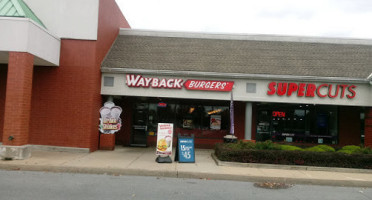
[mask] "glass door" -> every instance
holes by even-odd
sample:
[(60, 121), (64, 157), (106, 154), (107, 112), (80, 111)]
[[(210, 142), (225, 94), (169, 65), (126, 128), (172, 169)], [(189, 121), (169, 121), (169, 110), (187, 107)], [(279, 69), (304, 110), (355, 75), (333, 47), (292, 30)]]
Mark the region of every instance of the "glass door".
[(148, 126), (147, 128), (148, 120), (148, 103), (135, 103), (134, 106), (133, 122), (132, 129), (131, 142), (131, 146), (147, 146), (147, 132)]

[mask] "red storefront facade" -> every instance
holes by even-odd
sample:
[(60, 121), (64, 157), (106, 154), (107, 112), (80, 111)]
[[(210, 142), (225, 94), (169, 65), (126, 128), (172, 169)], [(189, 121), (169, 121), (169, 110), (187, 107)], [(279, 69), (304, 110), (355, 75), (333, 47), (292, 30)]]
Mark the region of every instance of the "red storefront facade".
[[(97, 3), (98, 22), (97, 27), (96, 40), (60, 38), (60, 46), (59, 63), (55, 66), (37, 66), (35, 55), (31, 53), (8, 51), (9, 57), (6, 63), (0, 65), (0, 141), (4, 147), (14, 146), (43, 145), (66, 147), (75, 147), (94, 151), (98, 149), (99, 135), (97, 129), (99, 115), (97, 111), (101, 107), (102, 101), (100, 93), (100, 83), (101, 79), (100, 64), (114, 41), (121, 27), (129, 28), (128, 24), (114, 0), (101, 0), (91, 3)], [(5, 21), (13, 18), (4, 17)], [(77, 13), (69, 13), (73, 15)]]
[[(58, 61), (40, 55), (33, 50), (0, 49), (0, 132), (1, 152), (6, 153), (7, 149), (18, 148), (20, 153), (33, 146), (68, 147), (93, 151), (100, 149), (111, 149), (112, 145), (134, 145), (136, 131), (144, 130), (138, 140), (141, 145), (150, 146), (156, 143), (156, 123), (167, 122), (175, 123), (175, 133), (196, 135), (196, 147), (211, 148), (216, 143), (223, 141), (223, 136), (229, 133), (231, 92), (233, 92), (235, 136), (239, 139), (252, 140), (269, 137), (274, 140), (285, 140), (293, 142), (313, 141), (337, 145), (362, 144), (372, 147), (372, 94), (371, 83), (372, 63), (367, 59), (372, 47), (368, 42), (343, 41), (335, 40), (301, 42), (297, 39), (282, 42), (279, 38), (256, 37), (213, 34), (183, 33), (171, 33), (151, 31), (134, 31), (119, 28), (131, 28), (113, 0), (97, 0), (97, 9), (96, 38), (77, 38), (55, 34), (29, 20), (16, 20), (0, 16), (0, 24), (10, 21), (15, 24), (28, 23), (47, 36), (45, 41), (52, 40), (57, 44)], [(100, 107), (109, 99), (123, 108), (122, 128), (114, 137), (104, 138), (98, 131)], [(145, 125), (136, 121), (142, 105), (146, 107)], [(316, 123), (293, 123), (286, 125), (288, 120), (308, 121), (315, 118)], [(30, 6), (38, 14), (36, 5), (29, 0)], [(110, 78), (114, 83), (106, 85), (106, 78)], [(40, 21), (48, 19), (43, 14)], [(212, 121), (222, 121), (214, 126)], [(289, 120), (282, 117), (292, 115)], [(13, 155), (15, 159), (20, 159), (19, 155)], [(262, 116), (269, 116), (264, 122)]]

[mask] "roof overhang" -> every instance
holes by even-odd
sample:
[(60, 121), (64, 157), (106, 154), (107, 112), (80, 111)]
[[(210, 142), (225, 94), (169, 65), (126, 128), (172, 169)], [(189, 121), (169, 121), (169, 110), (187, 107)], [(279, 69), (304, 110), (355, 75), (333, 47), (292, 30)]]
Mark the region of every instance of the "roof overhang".
[(346, 83), (367, 83), (370, 81), (367, 79), (354, 78), (342, 77), (327, 77), (305, 76), (282, 75), (266, 74), (253, 74), (231, 73), (205, 72), (189, 71), (183, 71), (161, 70), (134, 69), (132, 68), (101, 68), (101, 72), (106, 73), (119, 73), (138, 74), (155, 75), (172, 76), (195, 77), (206, 77), (217, 78), (240, 79), (245, 79), (268, 80), (281, 80), (304, 81), (324, 81)]
[(59, 66), (60, 54), (61, 40), (57, 37), (48, 32), (47, 30), (28, 18), (0, 17), (0, 25), (1, 29), (0, 34), (0, 63), (7, 64), (9, 56), (8, 57), (9, 52), (26, 52), (31, 54), (35, 56), (34, 65), (47, 66)]

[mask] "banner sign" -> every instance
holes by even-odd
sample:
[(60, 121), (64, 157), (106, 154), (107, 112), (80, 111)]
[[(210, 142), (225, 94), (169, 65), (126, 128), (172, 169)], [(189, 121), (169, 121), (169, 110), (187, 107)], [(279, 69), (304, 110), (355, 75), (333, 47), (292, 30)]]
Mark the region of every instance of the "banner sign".
[(126, 85), (129, 87), (155, 88), (178, 89), (182, 89), (183, 87), (188, 90), (216, 91), (220, 91), (224, 92), (233, 90), (234, 81), (209, 80), (196, 80), (192, 79), (184, 81), (183, 79), (171, 78), (165, 79), (167, 78), (148, 77), (144, 77), (141, 75), (126, 74)]
[(178, 157), (179, 162), (186, 163), (195, 163), (195, 159), (194, 142), (194, 138), (192, 137), (178, 137)]
[(168, 156), (172, 155), (172, 150), (173, 132), (173, 124), (171, 123), (158, 123), (157, 140), (156, 156), (157, 155), (168, 155)]
[(100, 120), (99, 131), (104, 134), (113, 134), (118, 131), (120, 130), (122, 124), (121, 120), (120, 115), (122, 111), (121, 107), (117, 106), (112, 102), (106, 102), (103, 107), (99, 110), (101, 116)]
[(185, 88), (188, 90), (196, 90), (215, 91), (231, 91), (233, 87), (234, 83), (233, 81), (224, 81), (206, 80), (187, 80), (184, 84)]

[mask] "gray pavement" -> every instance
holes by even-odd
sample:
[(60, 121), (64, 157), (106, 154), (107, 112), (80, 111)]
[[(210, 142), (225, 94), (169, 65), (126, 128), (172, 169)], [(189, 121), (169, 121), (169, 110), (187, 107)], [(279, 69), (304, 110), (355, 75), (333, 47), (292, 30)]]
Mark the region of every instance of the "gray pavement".
[(31, 158), (24, 160), (0, 161), (0, 169), (11, 170), (39, 171), (60, 172), (100, 174), (121, 175), (131, 175), (186, 178), (228, 180), (248, 181), (253, 182), (272, 181), (289, 183), (294, 184), (314, 184), (319, 185), (342, 186), (372, 187), (372, 170), (359, 170), (335, 168), (298, 167), (290, 166), (255, 164), (242, 164), (223, 162), (214, 159), (213, 150), (200, 149), (196, 149), (195, 153), (196, 163), (156, 163), (155, 147), (144, 148), (122, 147), (118, 145), (114, 151), (97, 151), (90, 153), (58, 152), (42, 150), (33, 150)]

